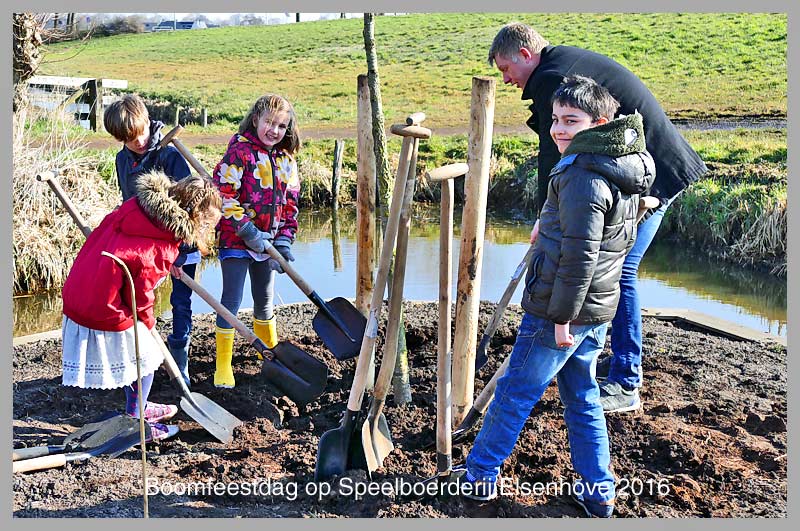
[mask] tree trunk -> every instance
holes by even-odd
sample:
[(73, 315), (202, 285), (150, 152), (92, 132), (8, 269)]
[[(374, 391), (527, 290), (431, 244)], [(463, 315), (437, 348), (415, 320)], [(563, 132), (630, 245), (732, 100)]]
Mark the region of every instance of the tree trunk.
[(392, 178), (386, 153), (386, 141), (384, 117), (383, 113), (374, 36), (374, 16), (370, 13), (364, 13), (364, 28), (363, 32), (368, 71), (368, 82), (370, 90), (370, 98), (372, 114), (373, 147), (375, 154), (377, 189), (376, 208), (381, 220), (383, 227), (385, 227), (388, 214), (387, 210), (390, 202), (390, 192), (393, 186)]
[(41, 60), (40, 47), (43, 41), (40, 23), (33, 13), (13, 13), (13, 81), (14, 85), (13, 112), (27, 108), (27, 81), (37, 70)]

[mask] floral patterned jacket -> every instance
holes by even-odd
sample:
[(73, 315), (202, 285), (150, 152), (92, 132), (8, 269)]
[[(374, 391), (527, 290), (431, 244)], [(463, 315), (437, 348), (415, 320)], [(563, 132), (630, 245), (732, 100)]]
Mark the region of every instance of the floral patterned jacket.
[(300, 184), (296, 162), (291, 155), (281, 150), (269, 148), (263, 145), (253, 133), (234, 134), (229, 143), (226, 153), (213, 171), (213, 179), (220, 191), (223, 201), (221, 218), (217, 228), (219, 247), (230, 249), (247, 249), (246, 244), (235, 234), (247, 221), (252, 221), (259, 230), (269, 233), (274, 237), (285, 236), (294, 242), (296, 230)]

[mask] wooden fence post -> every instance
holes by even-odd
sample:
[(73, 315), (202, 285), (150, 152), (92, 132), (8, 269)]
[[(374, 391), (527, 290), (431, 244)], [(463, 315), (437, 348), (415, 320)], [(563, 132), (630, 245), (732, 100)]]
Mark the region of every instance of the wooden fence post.
[(480, 296), (480, 288), (490, 163), (495, 99), (495, 78), (473, 76), (468, 149), (468, 170), (465, 180), (461, 243), (459, 261), (455, 320), (456, 326), (453, 354), (452, 388), (453, 392), (453, 424), (458, 425), (472, 406), (474, 387), (474, 362), (476, 351)]
[(174, 124), (172, 125), (177, 126), (179, 125), (180, 110), (180, 106), (178, 105), (176, 105), (175, 109)]
[(355, 306), (367, 316), (374, 285), (373, 274), (375, 267), (376, 203), (376, 172), (371, 121), (371, 106), (367, 75), (360, 74), (357, 83), (358, 98), (357, 115), (358, 138), (357, 151), (357, 243), (356, 293)]
[(331, 187), (332, 207), (335, 212), (338, 208), (338, 202), (340, 186), (340, 180), (342, 164), (342, 158), (344, 145), (344, 141), (336, 138), (334, 146), (333, 161)]
[(103, 120), (103, 101), (102, 80), (98, 79), (91, 79), (87, 81), (88, 95), (89, 93), (90, 110), (89, 117), (90, 127), (92, 131), (104, 131)]
[(206, 128), (208, 123), (207, 118), (207, 108), (203, 107), (201, 111), (201, 124), (203, 128)]

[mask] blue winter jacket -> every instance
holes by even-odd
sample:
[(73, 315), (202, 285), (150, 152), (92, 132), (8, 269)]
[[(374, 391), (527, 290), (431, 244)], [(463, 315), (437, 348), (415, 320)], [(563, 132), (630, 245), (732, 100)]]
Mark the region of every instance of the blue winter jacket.
[(142, 156), (123, 146), (116, 157), (116, 167), (118, 182), (124, 201), (136, 195), (136, 184), (140, 175), (153, 170), (163, 171), (174, 183), (191, 174), (188, 164), (172, 144), (160, 149), (158, 145), (163, 138), (162, 131), (164, 125), (161, 121), (150, 120), (150, 139), (147, 152)]

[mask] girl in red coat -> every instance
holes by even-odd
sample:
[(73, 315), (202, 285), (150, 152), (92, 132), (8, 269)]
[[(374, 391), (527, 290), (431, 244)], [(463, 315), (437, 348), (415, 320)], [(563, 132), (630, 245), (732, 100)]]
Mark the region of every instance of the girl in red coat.
[(142, 378), (142, 399), (146, 405), (145, 418), (152, 427), (152, 440), (164, 439), (177, 433), (179, 428), (158, 423), (175, 416), (178, 407), (146, 402), (155, 372), (163, 359), (162, 349), (153, 337), (155, 288), (166, 279), (178, 255), (181, 242), (197, 246), (205, 254), (208, 248), (206, 241), (220, 216), (221, 198), (211, 180), (196, 176), (189, 176), (174, 184), (161, 171), (142, 175), (137, 184), (137, 194), (107, 216), (89, 236), (77, 256), (62, 290), (63, 312), (62, 338), (63, 350), (63, 385), (100, 389), (125, 388), (127, 413), (138, 418), (134, 324), (129, 285), (126, 274), (115, 261), (100, 254), (106, 251), (120, 258), (129, 269), (134, 282)]

